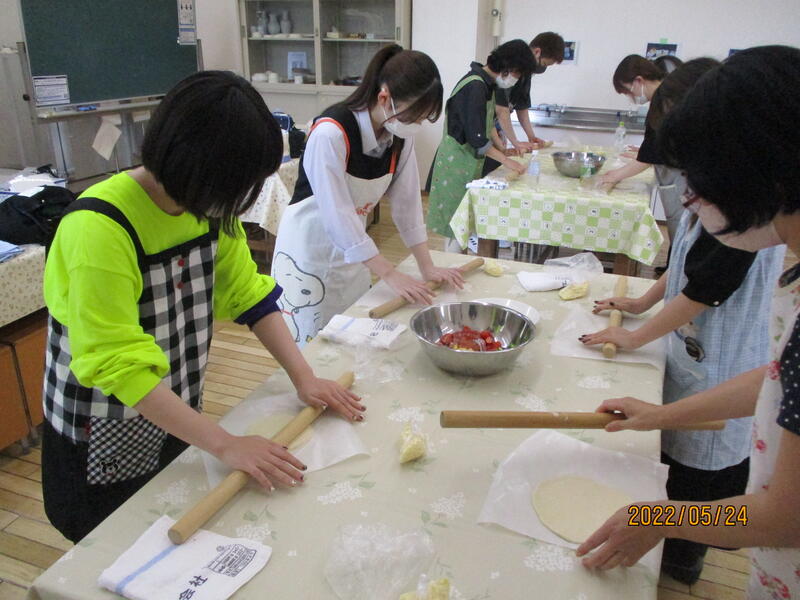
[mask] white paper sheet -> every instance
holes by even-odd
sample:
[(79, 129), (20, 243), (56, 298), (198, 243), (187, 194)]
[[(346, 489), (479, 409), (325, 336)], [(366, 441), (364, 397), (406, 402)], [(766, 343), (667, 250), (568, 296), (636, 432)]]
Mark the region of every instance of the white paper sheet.
[(132, 111), (132, 118), (133, 122), (141, 122), (146, 121), (150, 119), (150, 110), (141, 110), (137, 111)]
[(106, 160), (109, 160), (116, 144), (121, 134), (121, 130), (109, 121), (105, 119), (102, 119), (100, 127), (92, 144), (92, 148)]
[[(576, 550), (578, 545), (564, 540), (542, 524), (532, 504), (532, 493), (543, 481), (566, 476), (584, 477), (626, 493), (634, 502), (666, 500), (666, 483), (668, 468), (663, 464), (635, 455), (603, 449), (554, 431), (541, 430), (529, 437), (508, 456), (498, 468), (478, 519), (479, 523), (495, 523), (524, 535), (549, 543)], [(659, 573), (662, 548), (661, 543), (638, 562)]]
[(122, 126), (122, 119), (120, 113), (112, 113), (103, 115), (102, 120), (108, 122), (113, 125), (118, 126)]
[[(332, 411), (324, 413), (312, 423), (313, 435), (309, 442), (292, 453), (308, 467), (307, 472), (316, 471), (360, 454), (369, 454), (357, 434), (354, 425), (337, 416)], [(272, 414), (298, 413), (308, 405), (301, 402), (293, 392), (274, 396), (249, 397), (225, 415), (218, 423), (228, 432), (235, 435), (244, 435), (252, 424)], [(210, 486), (214, 487), (231, 472), (230, 468), (210, 454), (202, 452)]]
[[(556, 331), (551, 342), (550, 350), (553, 355), (609, 361), (650, 364), (661, 371), (665, 369), (666, 351), (663, 339), (658, 339), (635, 350), (618, 349), (616, 357), (612, 359), (606, 359), (602, 353), (602, 345), (586, 346), (578, 340), (581, 335), (598, 332), (608, 327), (608, 318), (607, 314), (595, 315), (581, 307), (573, 307), (568, 315)], [(635, 330), (645, 323), (646, 319), (625, 315), (622, 327), (631, 330)]]

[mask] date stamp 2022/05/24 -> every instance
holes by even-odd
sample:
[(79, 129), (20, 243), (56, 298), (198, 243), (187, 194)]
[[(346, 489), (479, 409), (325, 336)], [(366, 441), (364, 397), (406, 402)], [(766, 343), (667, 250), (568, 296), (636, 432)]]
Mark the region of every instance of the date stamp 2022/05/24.
[(695, 504), (678, 506), (670, 505), (632, 505), (628, 507), (628, 526), (679, 526), (686, 524), (693, 526), (746, 526), (748, 521), (747, 505), (736, 506), (732, 505), (712, 505)]

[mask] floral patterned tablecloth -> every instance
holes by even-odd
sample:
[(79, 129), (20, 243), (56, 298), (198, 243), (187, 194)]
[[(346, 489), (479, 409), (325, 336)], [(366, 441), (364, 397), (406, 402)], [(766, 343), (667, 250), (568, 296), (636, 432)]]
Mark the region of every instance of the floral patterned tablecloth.
[(45, 258), (45, 250), (43, 246), (36, 244), (23, 246), (25, 251), (0, 264), (0, 327), (12, 322), (40, 309), (45, 306), (43, 295), (43, 281)]
[(273, 235), (277, 235), (278, 228), (283, 212), (290, 202), (298, 176), (299, 168), (299, 159), (292, 159), (280, 165), (278, 172), (267, 178), (255, 204), (247, 212), (240, 216), (240, 221), (257, 223), (264, 229)]
[[(265, 569), (233, 596), (237, 599), (325, 600), (336, 598), (322, 574), (337, 528), (343, 524), (384, 522), (400, 530), (425, 529), (432, 537), (437, 552), (429, 574), (449, 577), (454, 585), (452, 600), (513, 600), (533, 597), (564, 600), (655, 599), (658, 576), (641, 566), (602, 574), (591, 573), (578, 564), (571, 550), (532, 539), (494, 525), (480, 525), (476, 521), (496, 469), (506, 456), (533, 432), (522, 430), (440, 429), (439, 412), (443, 409), (555, 410), (593, 410), (603, 398), (630, 394), (659, 404), (664, 373), (648, 365), (555, 357), (549, 354), (550, 339), (570, 308), (578, 304), (589, 310), (591, 300), (611, 293), (615, 277), (604, 275), (592, 282), (591, 296), (568, 304), (559, 300), (556, 292), (527, 293), (518, 285), (515, 272), (537, 266), (502, 261), (509, 269), (498, 279), (476, 271), (458, 296), (463, 300), (503, 296), (528, 302), (542, 314), (534, 340), (513, 369), (490, 377), (470, 378), (445, 374), (430, 363), (409, 331), (404, 345), (392, 352), (349, 350), (316, 338), (303, 351), (320, 375), (332, 377), (355, 367), (357, 378), (354, 388), (368, 405), (368, 419), (355, 427), (372, 455), (357, 457), (312, 474), (299, 488), (267, 495), (256, 489), (245, 490), (206, 525), (218, 533), (261, 540), (274, 548), (272, 557)], [(162, 514), (177, 518), (209, 489), (200, 452), (192, 447), (33, 583), (31, 598), (89, 600), (115, 597), (96, 587), (97, 577)], [(626, 432), (611, 434), (593, 429), (563, 432), (594, 445), (659, 460), (659, 433)], [(429, 438), (429, 456), (407, 465), (398, 464), (398, 439), (404, 423), (416, 423)], [(281, 370), (252, 393), (266, 395), (290, 390), (289, 380)], [(436, 264), (461, 264), (467, 257), (435, 252)], [(631, 278), (632, 293), (643, 292), (653, 282)], [(405, 324), (416, 309), (408, 307), (390, 316)], [(366, 317), (367, 308), (353, 308), (347, 314)], [(400, 266), (407, 272), (414, 271), (410, 259)]]
[(476, 232), (479, 238), (541, 244), (600, 252), (620, 253), (648, 265), (653, 263), (664, 239), (650, 208), (650, 189), (648, 182), (653, 176), (647, 172), (623, 182), (609, 194), (596, 190), (582, 189), (579, 180), (563, 176), (556, 170), (551, 155), (551, 149), (539, 153), (540, 175), (538, 186), (532, 188), (525, 176), (513, 181), (506, 190), (468, 189), (450, 223), (451, 227), (462, 247), (466, 247), (470, 233)]

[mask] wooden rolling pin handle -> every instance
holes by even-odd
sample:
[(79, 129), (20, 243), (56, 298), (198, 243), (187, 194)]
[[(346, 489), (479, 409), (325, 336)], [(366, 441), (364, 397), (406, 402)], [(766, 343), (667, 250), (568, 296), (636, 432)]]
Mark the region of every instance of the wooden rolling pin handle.
[[(603, 429), (608, 423), (626, 418), (622, 414), (578, 412), (531, 412), (509, 411), (442, 411), (440, 415), (440, 425), (444, 428), (530, 428), (589, 429)], [(725, 421), (708, 422), (689, 424), (674, 428), (678, 430), (718, 430), (724, 428)]]
[[(401, 297), (396, 298), (378, 306), (369, 311), (369, 317), (375, 319), (382, 318), (406, 305), (408, 301)], [(477, 269), (484, 264), (484, 258), (475, 258), (457, 269), (464, 275), (465, 275)], [(430, 281), (425, 284), (431, 291), (438, 289), (443, 283)]]
[[(185, 542), (248, 483), (250, 477), (246, 472), (236, 470), (232, 472), (219, 484), (184, 514), (168, 531), (168, 538), (175, 544), (181, 544)], [(324, 410), (309, 406), (304, 409), (272, 438), (274, 442), (287, 446), (303, 432)], [(351, 387), (354, 381), (354, 372), (346, 372), (337, 379), (338, 383), (346, 388)]]

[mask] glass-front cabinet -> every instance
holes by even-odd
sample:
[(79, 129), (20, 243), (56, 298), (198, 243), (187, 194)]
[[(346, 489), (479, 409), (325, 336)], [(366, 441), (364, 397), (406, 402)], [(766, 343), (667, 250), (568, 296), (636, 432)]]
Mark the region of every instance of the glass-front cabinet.
[(377, 50), (389, 43), (398, 43), (408, 49), (410, 41), (411, 0), (239, 0), (244, 73), (264, 97), (270, 109), (288, 111), (300, 125), (312, 118), (329, 105), (346, 97), (358, 83), (369, 61)]

